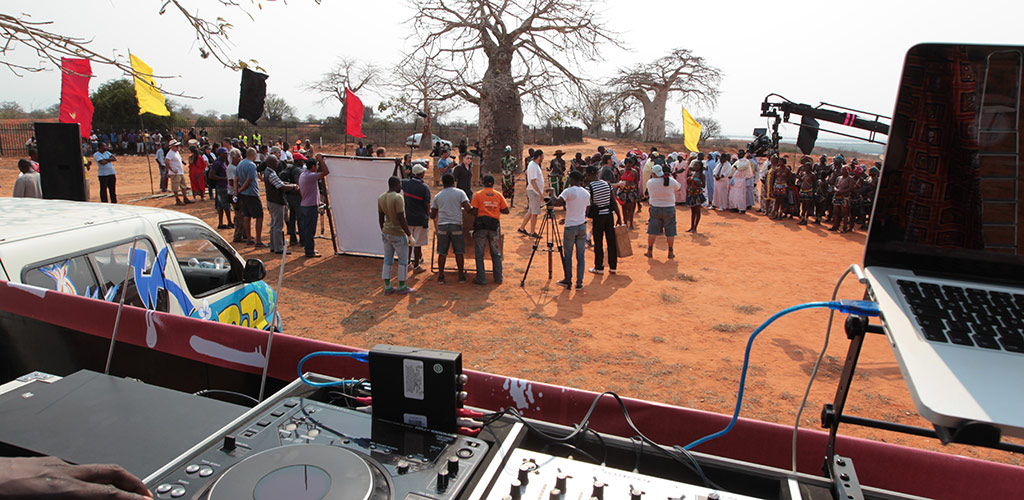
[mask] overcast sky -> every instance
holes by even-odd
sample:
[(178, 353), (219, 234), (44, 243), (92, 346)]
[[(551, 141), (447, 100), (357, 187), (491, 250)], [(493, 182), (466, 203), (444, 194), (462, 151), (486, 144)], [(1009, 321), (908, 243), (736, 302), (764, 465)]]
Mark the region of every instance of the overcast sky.
[[(609, 0), (599, 4), (607, 30), (616, 31), (627, 50), (605, 47), (603, 62), (582, 64), (582, 73), (589, 78), (608, 78), (618, 67), (657, 58), (675, 47), (688, 48), (722, 70), (724, 75), (718, 105), (712, 110), (693, 107), (691, 115), (716, 117), (727, 135), (748, 136), (754, 127), (764, 127), (765, 119), (759, 117), (759, 103), (771, 92), (811, 105), (822, 101), (886, 115), (891, 115), (904, 54), (910, 46), (922, 42), (1020, 43), (1019, 0), (928, 1), (857, 1), (687, 2), (676, 0)], [(311, 0), (267, 1), (246, 6), (254, 21), (237, 10), (224, 10), (216, 0), (183, 0), (208, 18), (222, 15), (234, 24), (232, 53), (236, 59), (256, 59), (269, 75), (268, 91), (282, 96), (297, 109), (298, 117), (335, 115), (339, 108), (335, 102), (321, 107), (317, 96), (302, 89), (304, 83), (318, 78), (339, 55), (371, 61), (383, 66), (397, 62), (414, 45), (407, 37), (412, 10), (401, 0), (323, 0), (320, 6)], [(126, 56), (129, 49), (161, 74), (181, 76), (163, 83), (170, 90), (202, 97), (198, 100), (180, 100), (200, 112), (236, 113), (240, 74), (222, 67), (213, 59), (200, 59), (191, 29), (179, 13), (158, 14), (160, 0), (3, 0), (2, 11), (9, 14), (29, 13), (35, 21), (51, 20), (59, 32), (93, 39), (93, 50)], [(18, 77), (0, 68), (0, 100), (15, 100), (28, 110), (50, 106), (59, 101), (60, 75), (56, 70)], [(110, 68), (93, 67), (97, 76), (91, 88), (120, 75)], [(37, 59), (22, 46), (8, 60), (31, 64)], [(670, 104), (667, 119), (679, 123), (680, 103)], [(363, 102), (374, 106), (381, 97), (364, 94)], [(467, 107), (460, 115), (475, 122), (475, 111)], [(792, 141), (796, 133), (794, 126), (783, 133)]]

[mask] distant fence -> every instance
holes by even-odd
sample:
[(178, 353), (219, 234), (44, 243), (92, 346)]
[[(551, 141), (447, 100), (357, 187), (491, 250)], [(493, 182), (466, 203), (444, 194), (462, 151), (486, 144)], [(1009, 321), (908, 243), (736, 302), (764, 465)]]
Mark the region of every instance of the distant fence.
[[(335, 124), (288, 124), (256, 126), (243, 122), (236, 124), (221, 124), (205, 127), (210, 138), (217, 141), (226, 137), (236, 137), (240, 134), (251, 135), (255, 130), (259, 131), (265, 142), (271, 142), (280, 139), (288, 144), (308, 139), (315, 144), (341, 144), (347, 139), (351, 144), (358, 140), (394, 151), (406, 148), (406, 139), (411, 135), (422, 132), (422, 125), (380, 122), (366, 124), (362, 129), (366, 138), (358, 139), (345, 135), (343, 129)], [(554, 145), (583, 142), (583, 129), (575, 127), (523, 127), (523, 142), (529, 144)], [(24, 145), (34, 133), (33, 123), (0, 123), (0, 155), (25, 155)], [(448, 126), (435, 124), (432, 128), (432, 133), (456, 145), (463, 140), (471, 147), (478, 139), (478, 126)], [(137, 124), (114, 128), (114, 130), (131, 130), (139, 128)]]
[(33, 123), (5, 123), (0, 125), (0, 156), (20, 156), (27, 157), (27, 151), (25, 147), (26, 142), (34, 135), (34, 127)]

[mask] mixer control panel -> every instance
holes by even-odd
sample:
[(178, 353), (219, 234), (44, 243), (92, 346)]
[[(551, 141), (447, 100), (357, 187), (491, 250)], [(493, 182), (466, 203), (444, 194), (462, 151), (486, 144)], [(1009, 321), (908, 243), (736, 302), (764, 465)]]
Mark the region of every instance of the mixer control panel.
[(508, 459), (484, 500), (717, 500), (759, 500), (754, 498), (711, 489), (575, 460), (553, 456), (520, 448), (511, 452)]

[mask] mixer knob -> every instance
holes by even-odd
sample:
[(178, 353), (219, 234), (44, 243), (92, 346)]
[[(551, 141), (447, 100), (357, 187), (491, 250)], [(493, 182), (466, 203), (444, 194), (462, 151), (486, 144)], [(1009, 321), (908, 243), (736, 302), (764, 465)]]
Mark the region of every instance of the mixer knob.
[(568, 477), (566, 473), (561, 472), (557, 474), (556, 479), (555, 487), (563, 492), (567, 491), (566, 490), (567, 480)]
[(455, 477), (459, 469), (459, 465), (460, 461), (459, 457), (455, 456), (452, 456), (448, 458), (447, 468), (448, 472), (451, 477)]
[(511, 481), (509, 496), (514, 500), (520, 500), (522, 496), (522, 483), (517, 479)]
[(550, 491), (549, 496), (549, 500), (561, 500), (562, 492), (563, 491), (558, 488), (554, 488)]
[(707, 497), (708, 500), (718, 500), (720, 499), (720, 495), (716, 492), (711, 492)]
[(632, 486), (630, 488), (630, 494), (631, 500), (641, 500), (642, 496), (644, 492)]
[(520, 465), (518, 473), (518, 479), (521, 484), (525, 486), (529, 483), (529, 475), (533, 467), (530, 463), (524, 463)]
[(437, 472), (437, 492), (444, 492), (447, 490), (449, 482), (449, 476), (447, 470), (442, 470)]
[(603, 495), (606, 484), (596, 479), (593, 483), (592, 495), (590, 496), (599, 500), (603, 500)]
[(409, 470), (410, 466), (409, 462), (404, 460), (400, 460), (396, 465), (397, 473), (401, 475), (402, 474), (406, 474)]
[(224, 436), (222, 448), (225, 451), (233, 451), (236, 447), (236, 436), (228, 434)]

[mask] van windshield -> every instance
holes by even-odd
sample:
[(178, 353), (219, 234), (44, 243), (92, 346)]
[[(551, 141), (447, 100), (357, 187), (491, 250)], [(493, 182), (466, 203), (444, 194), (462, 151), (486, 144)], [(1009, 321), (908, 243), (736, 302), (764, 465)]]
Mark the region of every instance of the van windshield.
[(171, 249), (178, 264), (187, 287), (193, 297), (201, 297), (223, 288), (233, 286), (242, 282), (243, 266), (223, 240), (210, 230), (196, 224), (170, 224), (161, 227), (164, 237)]

